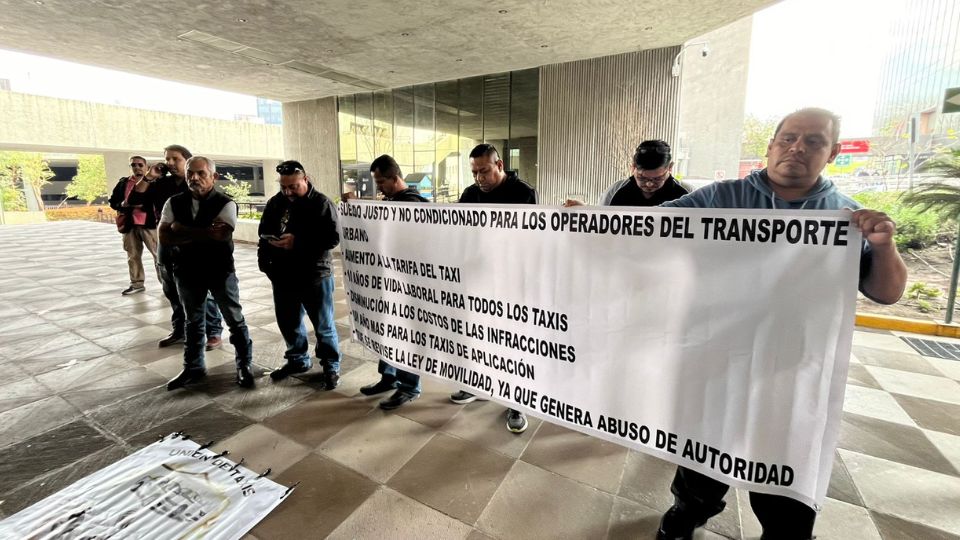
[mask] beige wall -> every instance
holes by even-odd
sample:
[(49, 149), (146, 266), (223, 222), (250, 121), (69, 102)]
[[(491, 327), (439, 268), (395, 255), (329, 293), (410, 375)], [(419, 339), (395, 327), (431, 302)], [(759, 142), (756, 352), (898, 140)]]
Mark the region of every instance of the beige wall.
[[(327, 98), (283, 103), (283, 138), (284, 154), (282, 159), (293, 159), (302, 163), (313, 180), (314, 187), (335, 201), (340, 193), (340, 179), (336, 97)], [(265, 171), (266, 180), (270, 182), (275, 175), (274, 171)]]
[(559, 204), (569, 195), (577, 194), (592, 204), (613, 183), (629, 175), (629, 165), (634, 149), (643, 139), (658, 138), (673, 143), (676, 135), (677, 102), (680, 79), (671, 76), (671, 65), (680, 47), (669, 47), (541, 67), (540, 76), (538, 190), (542, 204)]
[(157, 153), (170, 143), (183, 144), (196, 154), (204, 154), (219, 158), (237, 158), (242, 159), (277, 158), (282, 155), (282, 129), (278, 126), (239, 121), (230, 121), (138, 109), (4, 91), (0, 91), (0, 147), (39, 151), (96, 153), (117, 152), (124, 154), (137, 153)]

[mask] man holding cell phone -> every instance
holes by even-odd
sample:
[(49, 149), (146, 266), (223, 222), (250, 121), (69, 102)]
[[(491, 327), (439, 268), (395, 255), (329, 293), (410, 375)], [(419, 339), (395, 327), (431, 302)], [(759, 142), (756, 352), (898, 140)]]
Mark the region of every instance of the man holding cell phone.
[(312, 186), (302, 164), (296, 161), (283, 161), (277, 167), (281, 192), (273, 196), (266, 205), (259, 226), (258, 262), (260, 270), (266, 274), (272, 283), (277, 324), (287, 345), (284, 365), (270, 374), (273, 380), (278, 381), (295, 374), (308, 371), (312, 365), (307, 332), (303, 320), (304, 311), (313, 325), (317, 341), (315, 352), (324, 372), (311, 379), (321, 382), (325, 390), (332, 390), (339, 385), (340, 353), (334, 319), (334, 282), (331, 250), (340, 243), (336, 210), (331, 200)]

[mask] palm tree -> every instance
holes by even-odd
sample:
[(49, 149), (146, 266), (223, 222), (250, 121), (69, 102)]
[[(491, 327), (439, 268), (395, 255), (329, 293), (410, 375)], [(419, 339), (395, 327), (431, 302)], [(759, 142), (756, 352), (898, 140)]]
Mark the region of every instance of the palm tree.
[[(920, 186), (904, 194), (902, 201), (905, 205), (919, 208), (921, 212), (934, 211), (945, 216), (955, 216), (960, 223), (960, 186), (943, 183), (937, 183)], [(952, 149), (929, 161), (922, 166), (921, 170), (938, 174), (943, 179), (955, 179), (960, 180), (960, 149)], [(945, 321), (948, 325), (952, 321), (957, 289), (957, 279), (960, 272), (960, 232), (958, 232), (957, 243), (954, 253), (954, 261)]]

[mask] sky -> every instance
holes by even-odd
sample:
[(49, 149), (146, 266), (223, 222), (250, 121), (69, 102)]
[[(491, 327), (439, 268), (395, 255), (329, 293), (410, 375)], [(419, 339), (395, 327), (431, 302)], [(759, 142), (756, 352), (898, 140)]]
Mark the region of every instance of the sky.
[(841, 116), (841, 137), (849, 138), (870, 136), (881, 65), (891, 43), (890, 27), (904, 7), (904, 0), (786, 0), (754, 15), (746, 103), (746, 112), (762, 118), (781, 117), (787, 112), (807, 106), (817, 106), (832, 110)]
[(12, 91), (23, 93), (78, 100), (152, 110), (232, 120), (237, 114), (256, 116), (256, 97), (169, 81), (12, 51), (0, 50), (0, 79), (10, 79)]

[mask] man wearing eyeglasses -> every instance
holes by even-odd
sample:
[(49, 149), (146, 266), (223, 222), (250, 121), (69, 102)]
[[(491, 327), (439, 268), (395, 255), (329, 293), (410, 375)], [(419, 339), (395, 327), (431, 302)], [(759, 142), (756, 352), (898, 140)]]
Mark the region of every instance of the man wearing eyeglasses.
[[(894, 244), (895, 224), (885, 213), (860, 208), (856, 202), (840, 193), (832, 182), (819, 174), (839, 153), (840, 118), (832, 112), (817, 108), (806, 108), (787, 115), (778, 125), (767, 149), (768, 167), (742, 179), (714, 183), (674, 201), (662, 205), (667, 207), (805, 210), (853, 209), (851, 222), (862, 232), (865, 241), (861, 250), (859, 289), (868, 298), (882, 304), (893, 304), (901, 298), (906, 282), (906, 268)], [(678, 467), (671, 488), (676, 503), (663, 516), (657, 536), (661, 540), (692, 538), (694, 530), (722, 511), (725, 506), (723, 498), (730, 487), (724, 483), (683, 467)], [(751, 506), (762, 526), (764, 539), (805, 540), (812, 538), (816, 514), (814, 509), (796, 500), (783, 496), (750, 492)], [(785, 396), (784, 406), (803, 410), (803, 398)]]
[(128, 200), (136, 185), (144, 176), (146, 169), (146, 160), (140, 156), (131, 156), (130, 161), (131, 174), (120, 179), (115, 187), (109, 200), (110, 207), (117, 212), (117, 226), (123, 237), (123, 246), (126, 250), (130, 283), (128, 287), (120, 293), (125, 296), (145, 291), (144, 280), (145, 274), (142, 259), (143, 247), (147, 248), (156, 263), (157, 251), (156, 214), (150, 209), (145, 211), (142, 204), (131, 205)]
[(315, 351), (323, 371), (309, 381), (320, 382), (327, 391), (339, 386), (340, 354), (334, 319), (334, 282), (331, 250), (340, 243), (336, 210), (331, 200), (313, 187), (302, 164), (296, 161), (283, 161), (277, 167), (281, 192), (273, 196), (266, 205), (259, 225), (258, 266), (272, 282), (276, 320), (287, 347), (284, 365), (269, 375), (276, 381), (307, 371), (312, 367), (307, 331), (302, 319), (305, 312), (313, 326), (317, 341)]
[[(672, 177), (672, 159), (670, 146), (662, 140), (648, 140), (641, 143), (636, 149), (630, 164), (631, 176), (614, 184), (600, 197), (599, 206), (657, 206), (665, 202), (674, 200), (689, 192)], [(582, 202), (570, 199), (563, 204), (568, 207), (582, 205)]]

